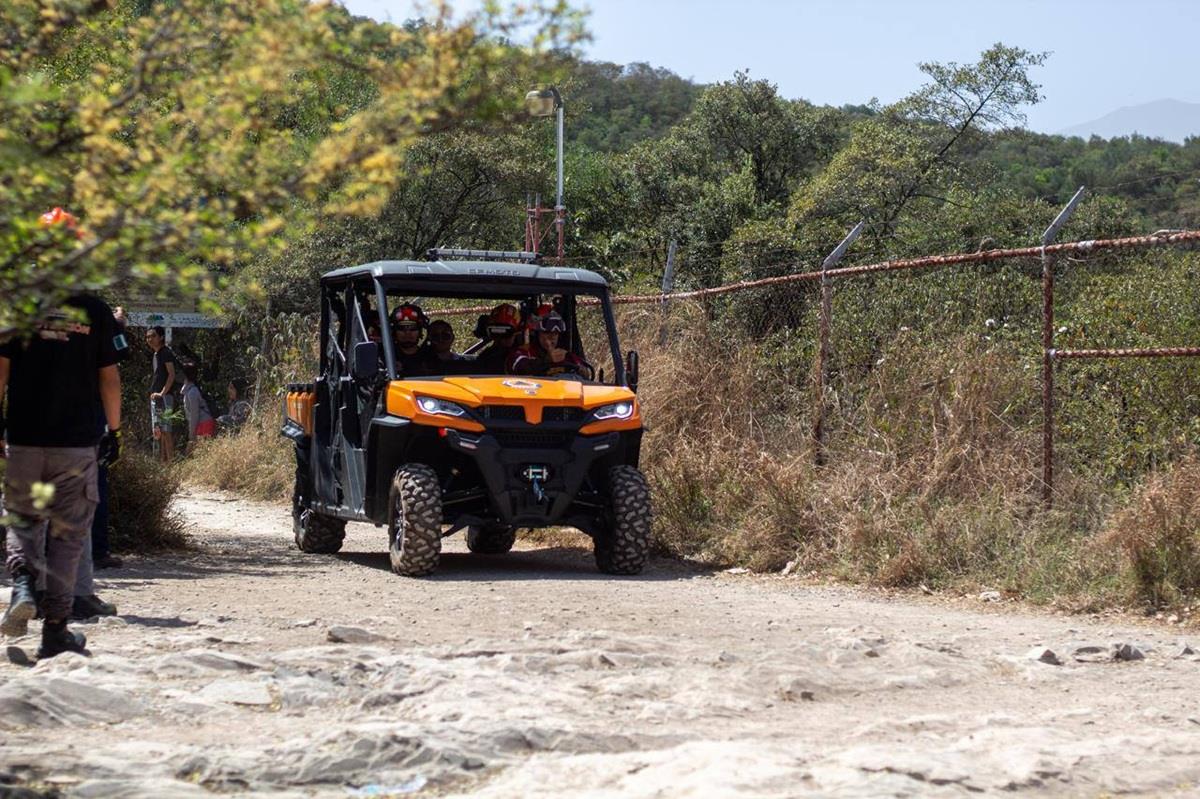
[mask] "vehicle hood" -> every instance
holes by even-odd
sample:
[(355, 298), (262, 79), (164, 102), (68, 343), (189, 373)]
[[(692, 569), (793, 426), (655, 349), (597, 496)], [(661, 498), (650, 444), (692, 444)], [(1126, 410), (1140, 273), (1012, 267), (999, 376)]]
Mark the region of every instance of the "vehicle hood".
[(540, 404), (589, 408), (633, 398), (633, 393), (625, 387), (588, 384), (574, 380), (511, 376), (507, 377), (485, 377), (449, 376), (438, 380), (400, 380), (393, 384), (413, 393), (463, 403), (471, 406), (495, 404)]

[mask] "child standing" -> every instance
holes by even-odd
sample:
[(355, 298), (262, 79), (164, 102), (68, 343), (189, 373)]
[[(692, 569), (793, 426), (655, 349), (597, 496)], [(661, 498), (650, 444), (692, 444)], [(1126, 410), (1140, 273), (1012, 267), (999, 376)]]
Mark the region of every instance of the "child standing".
[(216, 423), (207, 402), (196, 382), (198, 367), (194, 362), (187, 361), (182, 364), (184, 379), (181, 395), (189, 431), (189, 441), (212, 437), (216, 430)]

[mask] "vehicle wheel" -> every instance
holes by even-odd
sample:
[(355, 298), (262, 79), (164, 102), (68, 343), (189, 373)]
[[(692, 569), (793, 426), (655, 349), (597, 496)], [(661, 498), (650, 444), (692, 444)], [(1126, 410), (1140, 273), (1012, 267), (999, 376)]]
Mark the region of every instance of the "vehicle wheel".
[(332, 554), (339, 551), (344, 542), (346, 521), (342, 519), (322, 515), (308, 509), (294, 511), (294, 536), (297, 547), (303, 552), (314, 554)]
[(404, 576), (426, 576), (437, 568), (441, 548), (442, 524), (441, 488), (434, 469), (422, 464), (406, 464), (396, 472), (389, 495), (390, 509), (389, 528), (390, 558), (393, 571)]
[(620, 575), (635, 575), (642, 571), (648, 558), (652, 517), (652, 511), (649, 488), (642, 473), (633, 466), (621, 465), (612, 468), (609, 473), (610, 508), (607, 529), (595, 537), (594, 549), (597, 565), (602, 572)]
[(509, 552), (515, 543), (516, 535), (516, 528), (503, 525), (488, 525), (484, 526), (471, 526), (466, 529), (466, 540), (468, 548), (472, 553), (483, 554), (503, 554)]

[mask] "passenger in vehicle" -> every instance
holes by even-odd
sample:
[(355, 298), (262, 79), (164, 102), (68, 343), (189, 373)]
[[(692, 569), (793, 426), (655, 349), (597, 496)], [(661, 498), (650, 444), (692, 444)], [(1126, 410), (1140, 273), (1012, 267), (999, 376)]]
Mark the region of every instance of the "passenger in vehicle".
[(487, 317), (484, 332), (490, 337), (490, 342), (480, 353), (470, 371), (476, 374), (485, 374), (500, 375), (505, 374), (508, 359), (516, 344), (516, 337), (521, 325), (520, 316), (516, 307), (511, 304), (502, 304), (495, 307)]
[(396, 307), (392, 314), (391, 321), (397, 369), (401, 378), (424, 376), (436, 373), (428, 354), (421, 346), (421, 338), (428, 325), (428, 319), (420, 307), (411, 303), (406, 303)]
[(422, 346), (429, 364), (434, 370), (433, 374), (455, 374), (460, 373), (464, 358), (453, 350), (455, 335), (452, 325), (444, 320), (435, 320), (428, 326), (428, 334), (426, 343)]
[(592, 369), (576, 354), (558, 346), (566, 331), (565, 320), (554, 310), (532, 318), (530, 327), (535, 336), (535, 340), (513, 350), (508, 361), (508, 371), (513, 374), (537, 376), (552, 376), (571, 373), (587, 376)]

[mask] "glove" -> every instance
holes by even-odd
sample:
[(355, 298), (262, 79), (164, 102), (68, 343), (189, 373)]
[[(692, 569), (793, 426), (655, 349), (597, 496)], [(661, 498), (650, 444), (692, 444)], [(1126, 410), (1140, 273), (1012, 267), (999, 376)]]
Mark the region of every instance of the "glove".
[(110, 467), (120, 460), (123, 444), (122, 432), (119, 428), (114, 430), (109, 430), (102, 436), (98, 448), (98, 462), (101, 466)]

